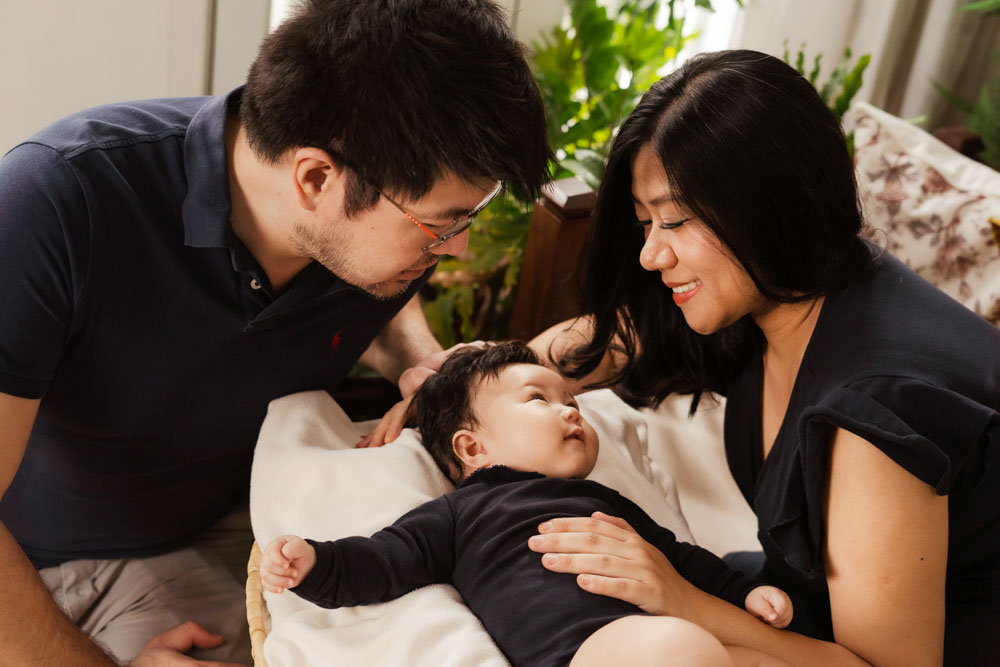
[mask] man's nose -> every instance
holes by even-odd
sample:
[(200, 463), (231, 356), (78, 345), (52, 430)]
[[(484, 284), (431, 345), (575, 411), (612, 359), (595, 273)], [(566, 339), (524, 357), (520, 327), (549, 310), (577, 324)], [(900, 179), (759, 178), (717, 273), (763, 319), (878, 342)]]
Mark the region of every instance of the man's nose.
[(455, 256), (464, 252), (468, 245), (470, 230), (468, 229), (446, 241), (442, 244), (429, 250), (430, 253), (437, 255), (450, 255)]

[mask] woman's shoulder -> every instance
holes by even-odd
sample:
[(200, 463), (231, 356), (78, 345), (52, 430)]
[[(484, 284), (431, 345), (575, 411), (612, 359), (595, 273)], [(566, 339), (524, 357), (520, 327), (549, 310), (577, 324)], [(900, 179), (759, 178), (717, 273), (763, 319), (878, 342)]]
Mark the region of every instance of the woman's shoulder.
[(830, 389), (850, 384), (861, 386), (870, 378), (908, 378), (935, 387), (973, 393), (973, 397), (996, 405), (1000, 391), (1000, 330), (939, 290), (890, 255), (884, 254), (868, 275), (850, 286), (827, 297), (803, 363), (811, 378)]

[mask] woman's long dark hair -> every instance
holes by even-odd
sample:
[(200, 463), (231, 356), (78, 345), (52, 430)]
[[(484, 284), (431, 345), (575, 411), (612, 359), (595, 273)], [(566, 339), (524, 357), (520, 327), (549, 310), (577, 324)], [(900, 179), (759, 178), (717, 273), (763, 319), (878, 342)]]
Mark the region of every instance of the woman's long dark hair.
[(644, 271), (638, 261), (645, 237), (636, 223), (632, 193), (631, 160), (642, 147), (650, 143), (663, 164), (673, 195), (712, 231), (746, 271), (762, 295), (776, 302), (798, 302), (834, 291), (857, 279), (872, 263), (871, 251), (859, 235), (861, 219), (853, 166), (839, 122), (806, 79), (781, 60), (758, 52), (738, 50), (699, 55), (652, 86), (620, 129), (612, 146), (584, 252), (584, 271), (581, 283), (583, 306), (594, 322), (593, 338), (558, 362), (562, 373), (579, 379), (595, 369), (611, 344), (622, 347), (626, 361), (620, 372), (599, 386), (615, 386), (624, 399), (635, 405), (656, 405), (672, 392), (694, 394), (693, 410), (702, 391), (720, 392), (752, 357), (763, 352), (764, 336), (749, 316), (708, 336), (691, 331), (657, 272)]

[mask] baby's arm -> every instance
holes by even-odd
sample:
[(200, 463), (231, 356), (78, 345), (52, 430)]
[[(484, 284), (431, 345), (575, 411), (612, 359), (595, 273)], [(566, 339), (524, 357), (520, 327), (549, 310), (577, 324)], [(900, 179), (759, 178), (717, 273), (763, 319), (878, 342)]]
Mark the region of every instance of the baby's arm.
[[(269, 544), (263, 555), (261, 567), (261, 578), (268, 591), (277, 592), (288, 588), (302, 599), (326, 608), (334, 608), (382, 602), (394, 599), (422, 586), (449, 580), (454, 567), (454, 534), (453, 515), (446, 495), (423, 504), (405, 515), (391, 526), (377, 532), (370, 537), (353, 536), (330, 541), (302, 540), (293, 536), (276, 539), (277, 545)], [(306, 558), (300, 561), (292, 558), (304, 554)]]
[(279, 594), (287, 588), (293, 588), (299, 585), (316, 564), (316, 551), (310, 544), (300, 537), (292, 535), (284, 535), (272, 540), (263, 551), (260, 567), (260, 575), (263, 586), (268, 591)]
[(784, 628), (788, 626), (793, 616), (793, 605), (787, 594), (782, 590), (772, 586), (765, 585), (757, 587), (750, 591), (746, 598), (745, 607), (747, 611), (776, 628)]

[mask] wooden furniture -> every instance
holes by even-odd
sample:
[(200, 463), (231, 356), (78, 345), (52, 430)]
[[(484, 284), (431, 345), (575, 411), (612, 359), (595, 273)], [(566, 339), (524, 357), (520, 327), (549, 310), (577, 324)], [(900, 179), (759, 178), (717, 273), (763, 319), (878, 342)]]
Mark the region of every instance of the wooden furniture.
[(579, 299), (577, 286), (579, 259), (586, 236), (596, 195), (590, 187), (575, 177), (550, 182), (543, 189), (543, 197), (539, 198), (533, 210), (509, 333), (511, 338), (527, 340), (554, 324), (579, 314)]

